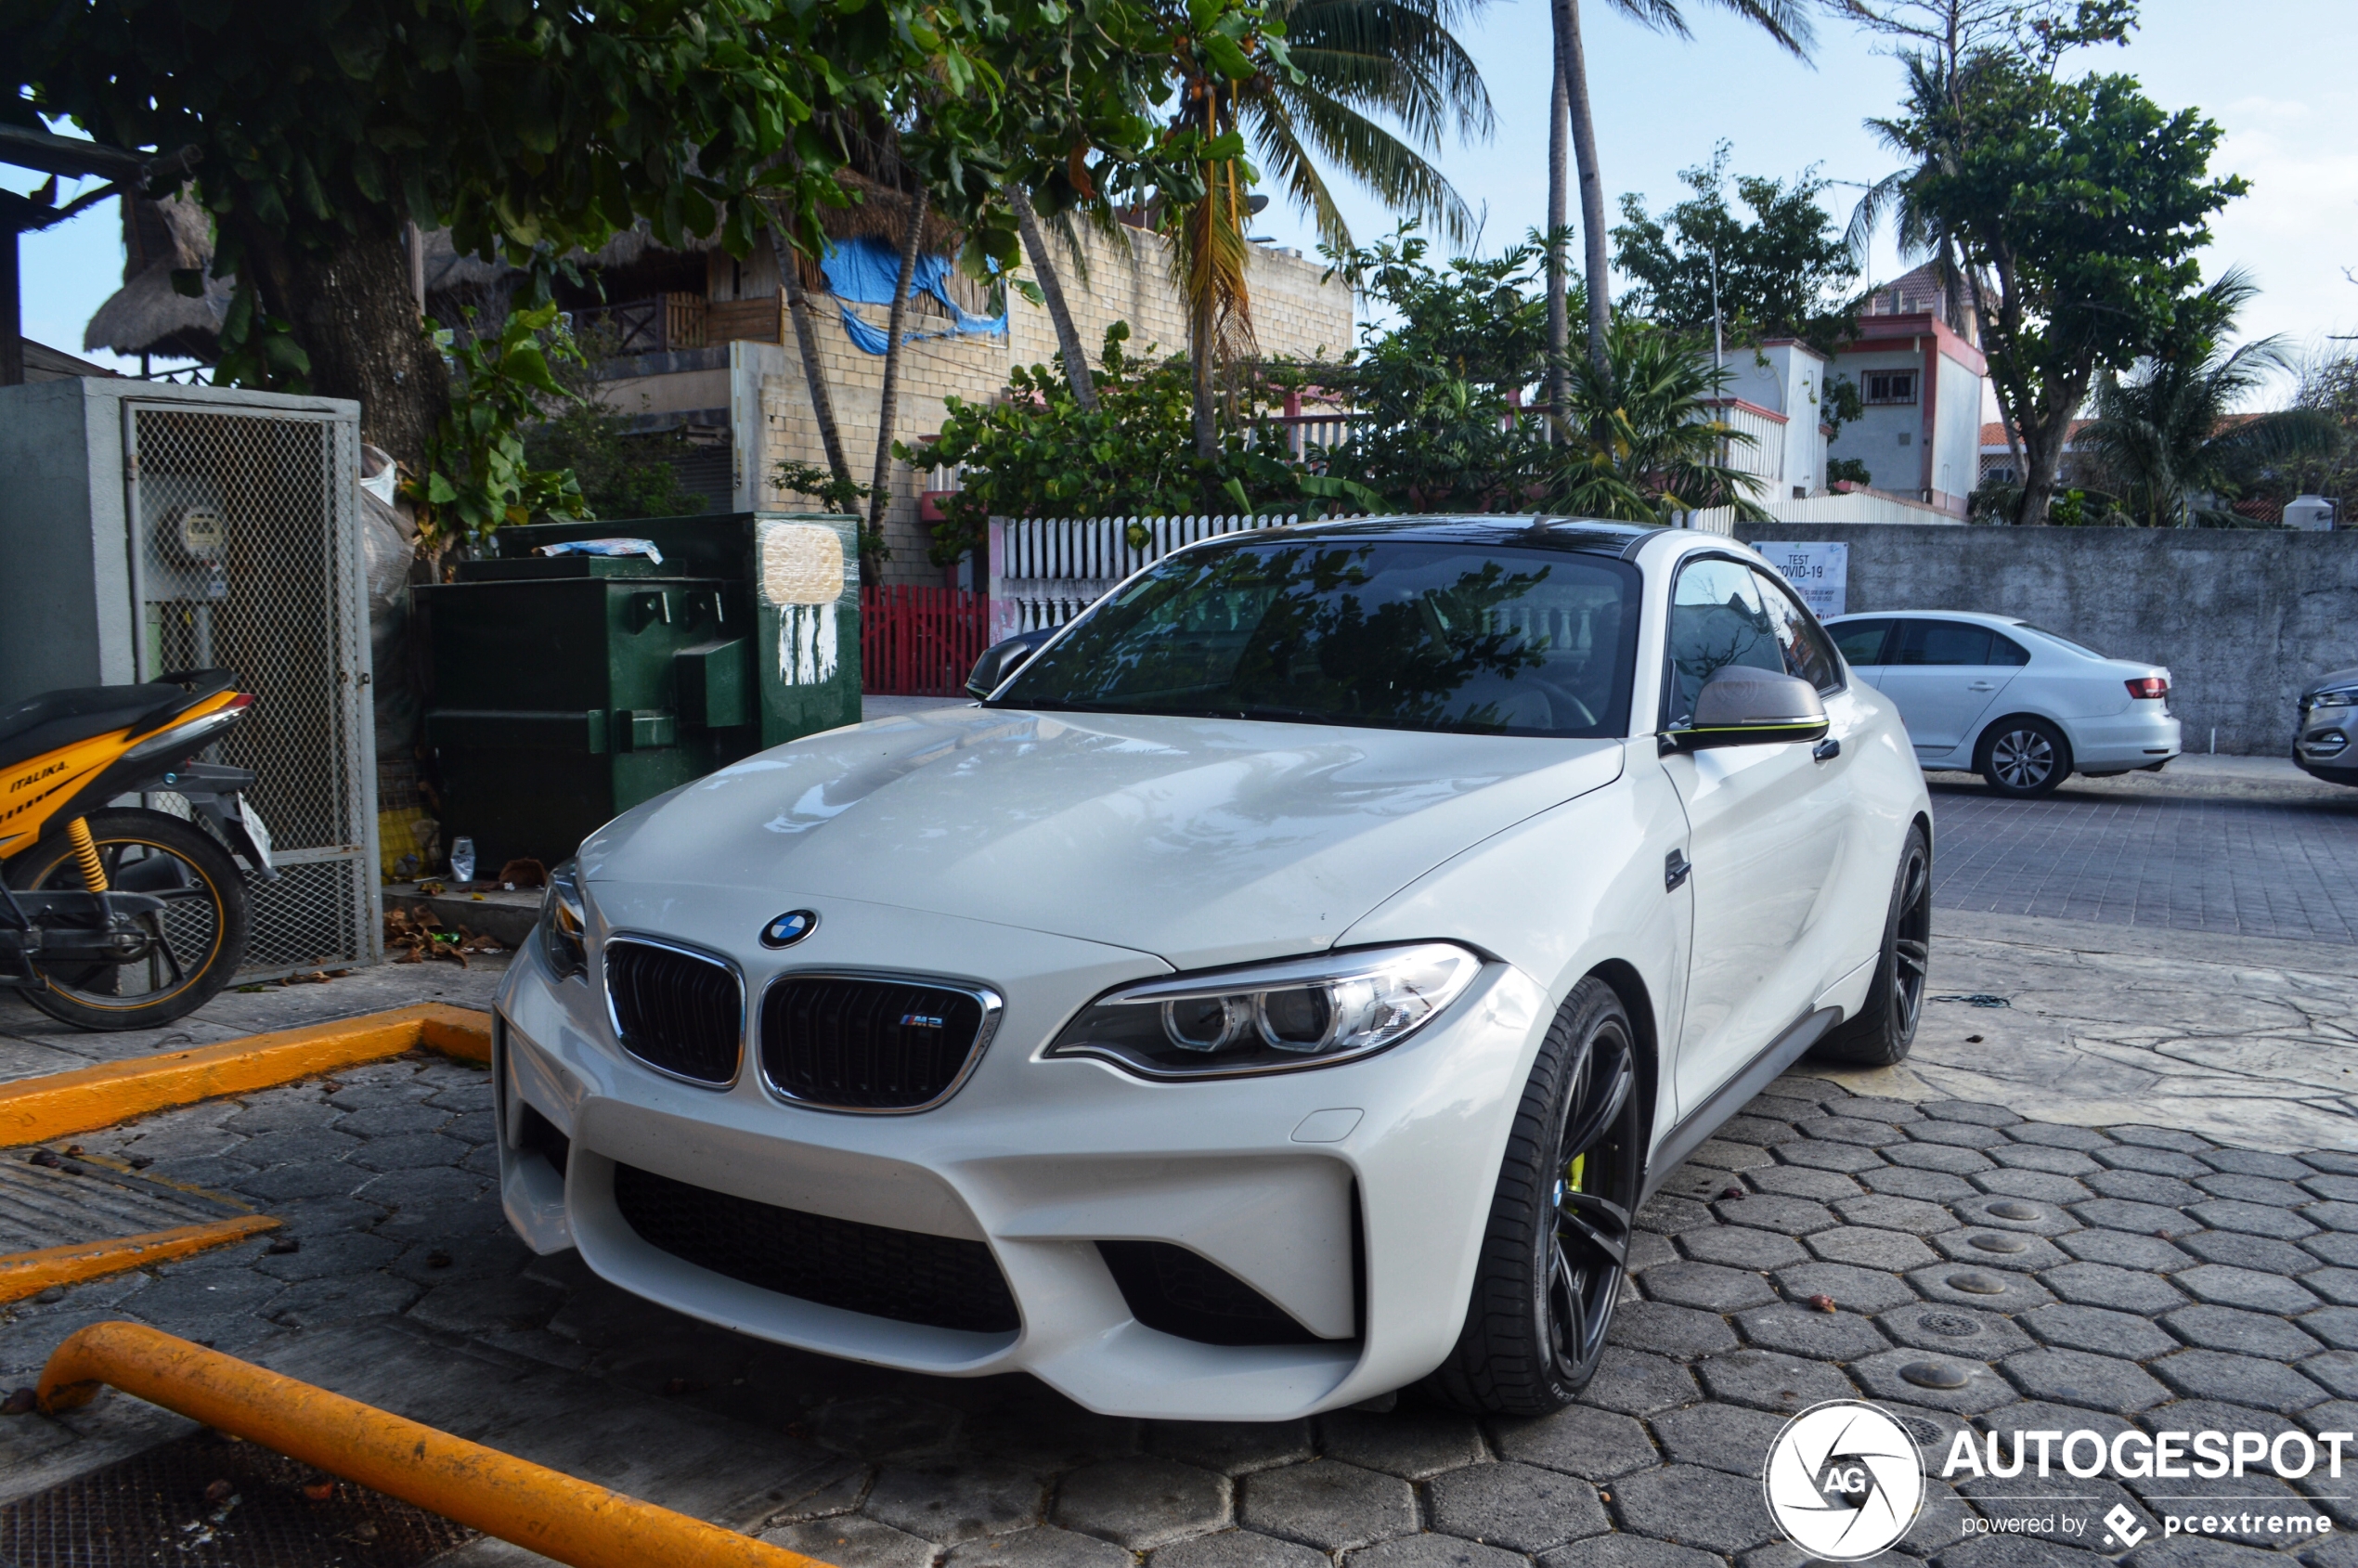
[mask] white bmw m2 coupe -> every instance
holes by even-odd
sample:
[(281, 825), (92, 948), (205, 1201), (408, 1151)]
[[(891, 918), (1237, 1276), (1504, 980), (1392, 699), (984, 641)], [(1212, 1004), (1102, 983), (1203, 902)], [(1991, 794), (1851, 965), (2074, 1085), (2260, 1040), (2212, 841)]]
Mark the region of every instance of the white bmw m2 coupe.
[(1028, 1370), (1094, 1411), (1137, 1417), (1276, 1420), (1350, 1405), (1421, 1380), (1469, 1410), (1541, 1414), (1573, 1401), (1596, 1367), (1621, 1287), (1633, 1212), (1695, 1146), (1807, 1050), (1847, 1063), (1894, 1063), (1909, 1051), (1925, 989), (1931, 811), (1910, 741), (1886, 698), (1850, 674), (1813, 617), (1751, 551), (1709, 535), (1577, 520), (1418, 517), (1260, 529), (1182, 550), (1124, 583), (1008, 673), (984, 701), (815, 735), (750, 758), (607, 823), (552, 880), (540, 927), (500, 991), (496, 1052), (504, 1207), (520, 1236), (650, 1300), (738, 1331), (856, 1360), (952, 1376)]

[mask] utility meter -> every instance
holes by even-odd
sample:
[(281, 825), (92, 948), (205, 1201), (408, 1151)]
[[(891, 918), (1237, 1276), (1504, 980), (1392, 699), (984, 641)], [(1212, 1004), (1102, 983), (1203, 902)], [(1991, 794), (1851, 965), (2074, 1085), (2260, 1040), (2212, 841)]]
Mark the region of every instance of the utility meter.
[(226, 557), (226, 523), (219, 509), (206, 503), (193, 502), (173, 509), (163, 521), (163, 540), (167, 555), (178, 564), (195, 566), (212, 566), (220, 564)]

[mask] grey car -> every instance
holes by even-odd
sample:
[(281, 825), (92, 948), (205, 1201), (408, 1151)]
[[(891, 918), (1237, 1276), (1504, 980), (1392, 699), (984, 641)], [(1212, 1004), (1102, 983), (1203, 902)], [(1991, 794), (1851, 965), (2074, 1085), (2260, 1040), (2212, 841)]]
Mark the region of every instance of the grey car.
[(2358, 786), (2358, 667), (2322, 675), (2300, 695), (2293, 759), (2309, 773), (2331, 783)]

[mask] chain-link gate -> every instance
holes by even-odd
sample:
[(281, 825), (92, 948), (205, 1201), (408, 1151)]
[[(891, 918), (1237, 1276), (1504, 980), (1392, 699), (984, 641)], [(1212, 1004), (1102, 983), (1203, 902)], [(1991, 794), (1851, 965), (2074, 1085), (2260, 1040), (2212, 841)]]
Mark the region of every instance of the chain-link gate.
[(258, 697), (251, 717), (203, 754), (204, 759), (253, 770), (259, 778), (249, 797), (272, 831), (279, 881), (253, 887), (251, 939), (241, 977), (248, 979), (382, 959), (369, 654), (357, 518), (357, 432), (350, 421), (292, 410), (231, 409), (125, 402), (123, 434), (139, 680), (179, 669), (216, 667), (234, 671)]

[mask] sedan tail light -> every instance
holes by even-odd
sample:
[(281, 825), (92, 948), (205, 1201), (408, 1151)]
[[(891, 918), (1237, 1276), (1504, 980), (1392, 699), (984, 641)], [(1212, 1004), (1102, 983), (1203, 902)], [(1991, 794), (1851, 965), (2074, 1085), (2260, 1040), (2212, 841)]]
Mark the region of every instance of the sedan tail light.
[(2170, 688), (2169, 680), (2164, 677), (2148, 676), (2130, 680), (2125, 682), (2130, 694), (2134, 699), (2159, 699), (2166, 696)]

